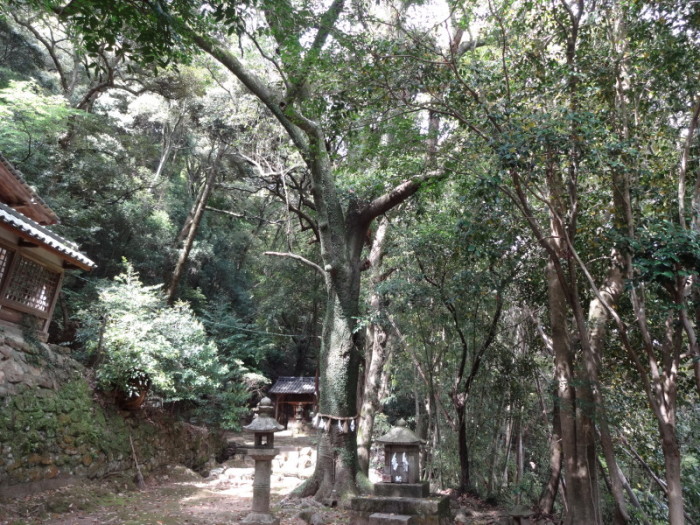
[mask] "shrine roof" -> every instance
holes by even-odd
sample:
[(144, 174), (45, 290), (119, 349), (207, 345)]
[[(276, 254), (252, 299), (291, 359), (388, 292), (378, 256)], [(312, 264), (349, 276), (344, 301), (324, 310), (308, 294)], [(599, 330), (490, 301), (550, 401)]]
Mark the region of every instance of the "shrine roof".
[(420, 440), (415, 433), (406, 427), (406, 422), (402, 419), (397, 422), (396, 426), (392, 427), (388, 433), (376, 440), (377, 442), (386, 444), (397, 445), (415, 445), (420, 444)]
[(314, 377), (303, 377), (283, 376), (278, 378), (269, 391), (270, 394), (315, 394), (316, 389)]
[(97, 265), (90, 259), (79, 251), (76, 245), (7, 205), (0, 202), (0, 225), (14, 232), (26, 241), (35, 242), (47, 249), (57, 253), (61, 258), (78, 267), (84, 269), (89, 269), (93, 268)]

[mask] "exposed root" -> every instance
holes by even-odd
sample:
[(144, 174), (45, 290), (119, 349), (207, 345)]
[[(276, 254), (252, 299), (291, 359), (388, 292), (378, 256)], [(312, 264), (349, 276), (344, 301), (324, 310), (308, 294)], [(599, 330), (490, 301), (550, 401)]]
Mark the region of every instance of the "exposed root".
[(314, 475), (302, 483), (291, 492), (290, 497), (299, 498), (304, 498), (309, 497), (315, 495), (318, 491), (320, 483), (318, 475), (315, 472)]

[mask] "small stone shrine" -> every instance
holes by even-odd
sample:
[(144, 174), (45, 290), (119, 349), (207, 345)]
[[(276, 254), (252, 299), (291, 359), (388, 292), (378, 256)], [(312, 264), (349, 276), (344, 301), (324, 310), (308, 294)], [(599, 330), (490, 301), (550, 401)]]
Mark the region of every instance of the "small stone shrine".
[(375, 494), (379, 496), (425, 497), (429, 495), (429, 482), (420, 482), (419, 469), (420, 440), (410, 429), (406, 428), (406, 423), (402, 418), (386, 435), (378, 439), (377, 442), (384, 444), (385, 462), (383, 481), (374, 485)]
[(274, 408), (270, 399), (265, 396), (258, 405), (258, 415), (249, 425), (242, 427), (245, 431), (254, 433), (254, 446), (246, 451), (255, 461), (253, 488), (253, 506), (251, 511), (241, 523), (249, 525), (279, 525), (279, 519), (274, 517), (270, 511), (270, 490), (271, 466), (273, 458), (279, 453), (279, 449), (274, 448), (274, 433), (284, 429), (273, 417)]
[(450, 523), (449, 514), (449, 502), (447, 497), (429, 497), (429, 483), (420, 481), (419, 462), (420, 440), (406, 425), (405, 420), (399, 420), (396, 425), (384, 436), (376, 441), (384, 445), (385, 464), (384, 468), (383, 481), (374, 485), (374, 496), (364, 496), (352, 498), (351, 507), (355, 515), (354, 525), (446, 525)]

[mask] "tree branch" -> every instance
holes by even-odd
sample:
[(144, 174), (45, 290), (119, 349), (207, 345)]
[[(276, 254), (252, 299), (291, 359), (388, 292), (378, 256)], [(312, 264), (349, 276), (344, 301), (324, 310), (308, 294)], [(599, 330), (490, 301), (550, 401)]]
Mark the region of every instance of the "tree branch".
[(255, 75), (245, 67), (237, 57), (225, 50), (211, 38), (198, 33), (182, 23), (176, 24), (180, 30), (187, 33), (190, 39), (201, 49), (211, 56), (225, 67), (238, 78), (241, 83), (263, 103), (273, 114), (287, 132), (297, 148), (302, 152), (306, 152), (308, 148), (308, 142), (297, 126), (287, 117), (280, 106), (281, 96), (272, 91)]
[(313, 262), (299, 255), (291, 253), (274, 252), (268, 251), (263, 254), (273, 256), (290, 258), (294, 259), (318, 271), (325, 278), (325, 272), (320, 266)]
[(300, 94), (307, 82), (309, 74), (331, 31), (339, 17), (344, 7), (345, 0), (334, 0), (325, 13), (321, 17), (318, 31), (314, 40), (305, 57), (297, 79), (287, 95), (287, 103), (291, 104)]
[(422, 185), (428, 181), (439, 180), (446, 176), (446, 172), (431, 172), (405, 181), (398, 185), (388, 192), (372, 201), (360, 211), (359, 216), (361, 223), (368, 225), (376, 218), (393, 208), (407, 199), (418, 191)]
[[(685, 214), (686, 212), (685, 205), (686, 195), (686, 179), (691, 146), (700, 117), (700, 96), (695, 103), (687, 130), (687, 134), (681, 157), (678, 186), (678, 194), (679, 222), (682, 228), (686, 229), (687, 225)], [(700, 176), (696, 181), (695, 191), (693, 195), (692, 204), (694, 205), (691, 209), (691, 225), (697, 224), (697, 216), (695, 215), (698, 211), (695, 206), (697, 203), (698, 184), (700, 184)]]
[(31, 32), (34, 37), (44, 46), (50, 57), (59, 76), (60, 82), (64, 93), (67, 93), (69, 87), (66, 74), (62, 65), (56, 53), (55, 42), (46, 40), (32, 25), (31, 22), (21, 19), (14, 13), (11, 15), (15, 22), (26, 29)]

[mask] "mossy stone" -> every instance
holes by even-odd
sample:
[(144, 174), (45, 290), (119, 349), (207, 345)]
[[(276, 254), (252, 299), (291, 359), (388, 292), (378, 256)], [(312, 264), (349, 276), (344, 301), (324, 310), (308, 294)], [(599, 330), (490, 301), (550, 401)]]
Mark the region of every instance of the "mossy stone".
[(57, 405), (57, 409), (61, 412), (66, 413), (70, 413), (74, 411), (75, 409), (75, 405), (73, 401), (69, 399), (61, 399), (61, 400)]

